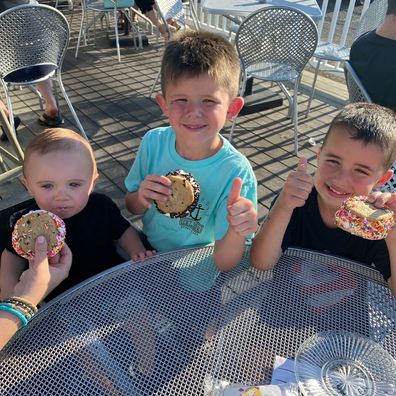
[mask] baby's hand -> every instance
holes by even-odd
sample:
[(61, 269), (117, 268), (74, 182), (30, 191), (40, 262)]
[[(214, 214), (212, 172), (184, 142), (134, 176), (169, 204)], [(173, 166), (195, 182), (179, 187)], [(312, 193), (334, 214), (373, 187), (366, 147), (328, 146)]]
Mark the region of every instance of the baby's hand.
[(134, 261), (139, 261), (137, 260), (144, 261), (145, 258), (151, 258), (155, 256), (156, 252), (155, 250), (142, 250), (144, 251), (140, 251), (132, 253), (131, 258)]
[(138, 192), (138, 199), (141, 204), (148, 209), (151, 207), (154, 200), (162, 201), (167, 202), (168, 197), (173, 191), (169, 188), (172, 183), (167, 177), (159, 175), (151, 174), (153, 175), (147, 175), (140, 185)]
[(296, 170), (291, 172), (288, 176), (279, 198), (279, 202), (281, 206), (288, 210), (293, 210), (297, 207), (303, 207), (312, 189), (313, 185), (313, 177), (308, 173), (307, 168), (307, 162), (306, 158), (302, 157), (299, 160)]
[(239, 178), (235, 178), (233, 182), (227, 202), (227, 207), (228, 213), (227, 220), (236, 233), (242, 236), (246, 236), (257, 231), (258, 227), (257, 213), (252, 202), (245, 198), (240, 196), (240, 192), (242, 187), (242, 180)]

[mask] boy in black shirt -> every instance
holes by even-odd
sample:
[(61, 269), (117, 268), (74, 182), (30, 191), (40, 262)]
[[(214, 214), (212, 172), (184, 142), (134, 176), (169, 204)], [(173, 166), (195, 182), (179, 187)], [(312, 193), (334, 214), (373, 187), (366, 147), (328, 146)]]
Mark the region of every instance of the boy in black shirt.
[(308, 173), (306, 159), (300, 158), (296, 171), (290, 173), (281, 191), (253, 243), (251, 254), (251, 259), (254, 266), (260, 269), (270, 269), (275, 265), (282, 251), (291, 246), (295, 246), (322, 251), (360, 261), (379, 270), (387, 281), (393, 294), (396, 295), (396, 276), (391, 277), (391, 273), (396, 271), (396, 231), (392, 230), (385, 240), (371, 241), (349, 234), (335, 226), (334, 215), (344, 200), (350, 196), (369, 195), (369, 200), (378, 207), (383, 207), (386, 203), (392, 210), (396, 211), (396, 193), (373, 192), (392, 177), (393, 172), (390, 168), (396, 157), (396, 113), (379, 105), (363, 103), (356, 103), (345, 106), (332, 122), (317, 156), (317, 170), (313, 177)]
[[(125, 261), (117, 252), (114, 241), (134, 260), (153, 256), (153, 251), (146, 251), (137, 233), (121, 214), (119, 209), (111, 199), (102, 194), (92, 193), (98, 177), (95, 159), (91, 146), (78, 134), (67, 129), (58, 128), (45, 131), (34, 138), (26, 148), (22, 181), (37, 203), (30, 210), (43, 209), (54, 213), (64, 220), (66, 225), (66, 241), (73, 254), (73, 262), (68, 278), (50, 295), (49, 299), (80, 282), (108, 268)], [(21, 274), (27, 267), (27, 261), (16, 254), (11, 244), (11, 228), (7, 237), (7, 245), (1, 256), (0, 281), (1, 299), (10, 296)]]

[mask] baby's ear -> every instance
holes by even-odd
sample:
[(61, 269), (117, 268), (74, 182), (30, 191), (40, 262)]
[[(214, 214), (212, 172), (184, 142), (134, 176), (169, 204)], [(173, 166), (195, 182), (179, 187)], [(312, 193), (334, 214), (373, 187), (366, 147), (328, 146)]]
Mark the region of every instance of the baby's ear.
[(374, 187), (374, 188), (378, 188), (382, 185), (384, 184), (392, 178), (394, 174), (394, 172), (392, 169), (388, 169), (384, 174), (384, 175), (380, 177)]
[(231, 121), (232, 119), (236, 117), (242, 108), (244, 104), (244, 100), (242, 97), (238, 96), (239, 97), (234, 98), (230, 104), (228, 108), (227, 115), (227, 120)]
[(20, 179), (23, 185), (24, 185), (28, 192), (30, 196), (33, 196), (29, 188), (29, 186), (26, 178), (24, 178), (26, 177), (22, 175)]

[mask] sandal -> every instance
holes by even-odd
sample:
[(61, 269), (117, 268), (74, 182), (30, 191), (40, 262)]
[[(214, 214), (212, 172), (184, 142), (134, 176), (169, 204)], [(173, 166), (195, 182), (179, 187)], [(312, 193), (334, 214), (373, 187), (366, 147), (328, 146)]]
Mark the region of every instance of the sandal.
[[(14, 118), (14, 123), (15, 131), (17, 134), (17, 129), (19, 126), (21, 122), (21, 121), (20, 117), (16, 116)], [(2, 140), (3, 142), (8, 140), (8, 138), (6, 134), (4, 132), (3, 126), (1, 126), (1, 130), (2, 132), (0, 138), (1, 142)]]
[(54, 117), (51, 117), (44, 113), (38, 118), (38, 123), (43, 126), (52, 127), (57, 127), (63, 124), (64, 122), (64, 120), (58, 114)]

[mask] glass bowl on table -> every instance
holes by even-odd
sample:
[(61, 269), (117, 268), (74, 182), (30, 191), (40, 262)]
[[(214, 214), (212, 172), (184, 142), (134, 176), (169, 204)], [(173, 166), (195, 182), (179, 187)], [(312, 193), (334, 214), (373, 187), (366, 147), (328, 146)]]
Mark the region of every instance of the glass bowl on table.
[(297, 352), (295, 360), (295, 373), (300, 391), (305, 396), (385, 396), (396, 395), (396, 362), (389, 353), (382, 348), (379, 344), (362, 335), (341, 330), (320, 332), (305, 340)]

